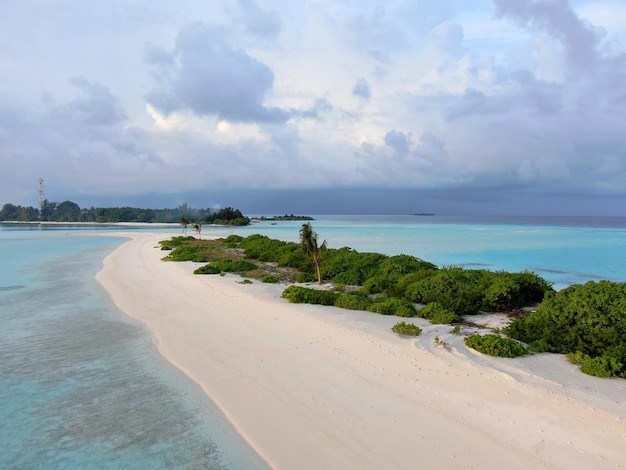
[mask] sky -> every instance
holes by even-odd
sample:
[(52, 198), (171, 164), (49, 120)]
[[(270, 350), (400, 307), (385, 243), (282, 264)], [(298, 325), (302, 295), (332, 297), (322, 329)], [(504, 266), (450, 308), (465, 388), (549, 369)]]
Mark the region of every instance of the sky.
[(0, 0), (0, 202), (37, 207), (39, 177), (44, 179), (45, 197), (52, 201), (72, 200), (82, 207), (121, 205), (148, 207), (175, 207), (186, 202), (194, 207), (237, 207), (247, 214), (394, 214), (430, 212), (452, 215), (626, 215), (626, 2), (577, 0), (239, 0)]

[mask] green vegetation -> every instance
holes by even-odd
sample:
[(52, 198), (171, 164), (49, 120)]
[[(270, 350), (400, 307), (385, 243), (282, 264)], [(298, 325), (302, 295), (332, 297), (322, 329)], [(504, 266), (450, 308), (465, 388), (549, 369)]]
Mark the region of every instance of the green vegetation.
[(532, 350), (567, 354), (571, 361), (581, 365), (582, 372), (602, 377), (613, 376), (626, 377), (626, 284), (603, 281), (597, 282), (591, 281), (583, 285), (573, 285), (556, 293), (548, 295), (536, 311), (513, 321), (506, 330), (507, 335), (529, 344)]
[(286, 288), (282, 293), (282, 297), (293, 303), (300, 303), (315, 304), (331, 306), (335, 305), (336, 299), (341, 294), (331, 291), (312, 289), (293, 285)]
[[(198, 240), (193, 237), (177, 237), (161, 242), (162, 249), (169, 251), (164, 260), (210, 262), (196, 272), (203, 273), (239, 272), (265, 282), (311, 282), (325, 278), (339, 286), (333, 291), (291, 285), (281, 295), (290, 302), (318, 304), (404, 317), (419, 316), (438, 324), (457, 324), (452, 332), (459, 335), (461, 315), (489, 311), (511, 311), (524, 306), (540, 304), (537, 310), (515, 319), (504, 331), (511, 338), (505, 338), (497, 334), (471, 336), (465, 339), (467, 345), (484, 353), (498, 356), (513, 357), (532, 352), (552, 352), (565, 354), (586, 373), (602, 377), (626, 377), (626, 285), (605, 281), (576, 285), (555, 293), (550, 283), (531, 272), (512, 273), (481, 270), (467, 270), (456, 267), (439, 268), (433, 264), (409, 255), (387, 256), (377, 253), (361, 253), (346, 247), (337, 249), (318, 247), (317, 236), (309, 224), (304, 224), (299, 243), (284, 242), (256, 234), (245, 238), (235, 235), (216, 240)], [(316, 247), (318, 251), (317, 262), (311, 260)], [(416, 312), (415, 303), (427, 304)], [(529, 344), (528, 349), (519, 342)]]
[(239, 210), (229, 207), (218, 210), (208, 209), (194, 209), (184, 204), (175, 209), (150, 209), (127, 207), (99, 208), (80, 208), (76, 203), (69, 201), (58, 203), (45, 200), (41, 214), (37, 208), (17, 206), (9, 203), (4, 205), (0, 211), (0, 221), (33, 221), (56, 222), (82, 222), (105, 223), (130, 222), (145, 223), (182, 223), (186, 235), (187, 226), (191, 224), (245, 225), (250, 224), (250, 219), (244, 216)]
[[(509, 311), (520, 306), (539, 302), (545, 293), (552, 291), (550, 284), (533, 273), (495, 273), (483, 270), (466, 270), (455, 267), (440, 269), (433, 264), (409, 255), (388, 256), (378, 253), (361, 253), (346, 247), (335, 249), (327, 248), (325, 242), (318, 246), (317, 235), (308, 223), (302, 226), (299, 243), (291, 243), (256, 234), (243, 238), (234, 234), (225, 239), (205, 241), (187, 237), (176, 237), (171, 240), (161, 242), (163, 249), (171, 250), (164, 260), (207, 262), (223, 259), (252, 259), (257, 265), (256, 269), (237, 271), (253, 278), (305, 283), (326, 279), (345, 290), (345, 286), (355, 286), (347, 293), (318, 294), (319, 291), (295, 294), (288, 291), (286, 297), (292, 301), (317, 303), (355, 310), (365, 310), (381, 314), (412, 317), (417, 314), (435, 323), (455, 323), (461, 321), (460, 315), (476, 313), (487, 306)], [(212, 264), (197, 271), (210, 273), (225, 272)], [(415, 308), (415, 303), (430, 304), (418, 314)]]
[(401, 335), (412, 336), (418, 336), (422, 333), (422, 329), (415, 325), (403, 321), (398, 323), (397, 323), (392, 327), (392, 331), (396, 333)]
[(456, 323), (461, 321), (461, 317), (454, 312), (443, 308), (440, 304), (436, 302), (432, 302), (417, 312), (418, 316), (429, 320), (434, 324), (449, 324)]
[(256, 269), (258, 265), (244, 260), (234, 260), (226, 259), (224, 260), (216, 260), (206, 265), (195, 270), (193, 274), (219, 274), (223, 272), (238, 273), (244, 273)]
[(374, 301), (362, 292), (358, 291), (354, 291), (344, 294), (340, 294), (337, 298), (335, 302), (335, 307), (342, 308), (352, 310), (362, 310), (366, 311)]
[(475, 334), (465, 338), (464, 341), (467, 346), (485, 354), (493, 356), (511, 358), (521, 356), (527, 353), (526, 347), (522, 344), (512, 339), (502, 337), (495, 334), (489, 334), (483, 335)]
[(404, 299), (393, 297), (386, 297), (382, 296), (376, 298), (372, 304), (367, 309), (368, 311), (385, 315), (392, 315), (402, 317), (414, 317), (416, 314), (416, 309), (412, 303)]

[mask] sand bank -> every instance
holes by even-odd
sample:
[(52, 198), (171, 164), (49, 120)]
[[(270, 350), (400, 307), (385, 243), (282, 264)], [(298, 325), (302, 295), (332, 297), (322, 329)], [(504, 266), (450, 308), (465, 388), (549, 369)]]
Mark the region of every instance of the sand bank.
[[(283, 287), (258, 283), (241, 286), (239, 277), (193, 276), (194, 263), (167, 263), (159, 260), (165, 254), (156, 247), (163, 234), (138, 234), (105, 259), (102, 271), (96, 276), (121, 310), (147, 324), (161, 353), (200, 385), (247, 440), (276, 469), (455, 469), (518, 468), (607, 469), (626, 468), (626, 381), (594, 379), (578, 372), (560, 356), (534, 357), (512, 360), (489, 358), (466, 351), (459, 336), (448, 335), (450, 327), (433, 327), (418, 339), (400, 338), (389, 330), (400, 319), (323, 307), (290, 304), (279, 297)], [(447, 347), (435, 346), (434, 336), (446, 339)]]

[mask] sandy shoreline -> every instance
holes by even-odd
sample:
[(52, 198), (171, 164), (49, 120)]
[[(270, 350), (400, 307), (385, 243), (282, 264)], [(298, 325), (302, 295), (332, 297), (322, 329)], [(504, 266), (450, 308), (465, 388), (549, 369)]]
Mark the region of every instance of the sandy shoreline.
[[(155, 246), (166, 234), (128, 233), (132, 238), (107, 257), (97, 277), (121, 310), (147, 324), (162, 355), (198, 383), (258, 453), (276, 469), (385, 469), (448, 468), (626, 468), (626, 380), (601, 380), (582, 375), (560, 357), (531, 357), (513, 360), (493, 359), (466, 351), (459, 336), (446, 336), (450, 327), (433, 327), (417, 340), (398, 337), (389, 328), (400, 319), (330, 308), (290, 304), (278, 297), (283, 287), (263, 284), (239, 285), (237, 277), (193, 276), (194, 263), (162, 263), (163, 252)], [(444, 337), (449, 349), (434, 346), (434, 336)]]

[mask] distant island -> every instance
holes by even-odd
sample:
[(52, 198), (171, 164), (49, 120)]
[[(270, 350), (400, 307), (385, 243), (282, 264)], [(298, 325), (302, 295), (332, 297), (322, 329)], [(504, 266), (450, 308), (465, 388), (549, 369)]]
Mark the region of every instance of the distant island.
[(257, 217), (253, 217), (253, 220), (268, 221), (311, 221), (316, 219), (309, 216), (296, 215), (292, 214), (290, 215), (284, 214), (286, 215), (269, 217), (263, 216)]
[(11, 221), (22, 222), (113, 223), (125, 222), (134, 223), (180, 223), (184, 225), (196, 225), (209, 224), (242, 226), (250, 224), (250, 218), (244, 216), (240, 210), (229, 207), (217, 210), (209, 208), (205, 209), (196, 209), (184, 204), (172, 209), (151, 209), (127, 207), (95, 208), (82, 208), (77, 204), (71, 201), (65, 201), (60, 203), (44, 200), (41, 208), (27, 207), (6, 203), (0, 211), (0, 222), (7, 222)]
[(415, 213), (411, 215), (418, 216), (434, 216), (437, 214), (433, 213)]

